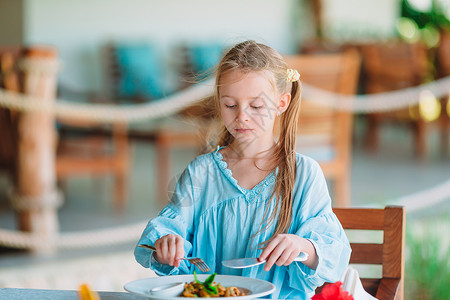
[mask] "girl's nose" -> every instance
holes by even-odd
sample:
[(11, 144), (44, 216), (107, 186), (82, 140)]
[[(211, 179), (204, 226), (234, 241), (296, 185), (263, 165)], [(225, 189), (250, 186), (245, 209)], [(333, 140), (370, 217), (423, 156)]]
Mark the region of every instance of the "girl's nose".
[(246, 122), (249, 121), (249, 116), (245, 108), (240, 108), (236, 119), (240, 121)]

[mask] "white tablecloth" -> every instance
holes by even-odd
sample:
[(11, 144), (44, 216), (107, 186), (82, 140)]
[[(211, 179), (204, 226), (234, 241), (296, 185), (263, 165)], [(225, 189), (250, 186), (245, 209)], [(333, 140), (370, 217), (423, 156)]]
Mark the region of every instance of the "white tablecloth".
[[(46, 299), (50, 300), (55, 299), (74, 300), (78, 300), (77, 291), (61, 290), (53, 290), (31, 289), (4, 288), (3, 288), (0, 288), (0, 300), (38, 300)], [(141, 300), (146, 298), (138, 296), (125, 292), (98, 292), (102, 300)]]

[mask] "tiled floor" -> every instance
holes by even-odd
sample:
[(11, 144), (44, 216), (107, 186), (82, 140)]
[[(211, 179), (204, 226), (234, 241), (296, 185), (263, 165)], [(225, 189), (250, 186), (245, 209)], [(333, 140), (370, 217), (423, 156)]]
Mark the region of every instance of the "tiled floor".
[[(352, 202), (354, 206), (381, 205), (394, 202), (400, 197), (417, 192), (441, 183), (450, 178), (450, 155), (443, 156), (438, 153), (439, 138), (436, 131), (432, 130), (428, 143), (431, 149), (429, 157), (423, 162), (416, 161), (411, 147), (412, 141), (410, 134), (405, 128), (386, 126), (383, 130), (380, 150), (375, 155), (369, 155), (363, 151), (359, 141), (361, 133), (357, 133), (352, 158)], [(96, 289), (121, 290), (121, 284), (134, 279), (153, 275), (136, 264), (132, 256), (134, 242), (107, 248), (97, 248), (78, 250), (63, 251), (52, 257), (34, 257), (22, 252), (3, 250), (0, 254), (0, 287), (41, 287), (74, 289), (79, 282), (91, 281)], [(112, 227), (150, 219), (160, 211), (163, 202), (156, 200), (155, 177), (155, 150), (152, 144), (140, 142), (134, 142), (134, 163), (130, 181), (130, 202), (125, 212), (121, 214), (114, 213), (111, 200), (110, 187), (112, 183), (111, 178), (97, 179), (93, 180), (87, 177), (75, 178), (67, 182), (65, 203), (59, 212), (60, 228), (64, 232)], [(0, 228), (14, 228), (15, 224), (14, 214), (6, 202), (7, 177), (0, 175)], [(448, 220), (450, 213), (450, 197), (446, 201), (423, 210), (409, 214), (408, 219), (431, 219), (442, 218)], [(172, 174), (179, 174), (195, 155), (195, 150), (178, 150), (171, 152), (173, 163)], [(61, 273), (61, 265), (68, 269)], [(44, 274), (46, 279), (37, 279)], [(72, 274), (65, 277), (61, 274)]]

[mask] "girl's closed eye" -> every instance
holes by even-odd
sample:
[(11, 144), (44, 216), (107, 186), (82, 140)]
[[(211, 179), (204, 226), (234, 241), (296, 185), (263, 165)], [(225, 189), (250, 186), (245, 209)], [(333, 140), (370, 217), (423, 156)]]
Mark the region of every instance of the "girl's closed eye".
[(234, 108), (238, 105), (229, 105), (225, 104), (226, 107), (232, 109), (230, 108)]
[(253, 109), (257, 110), (262, 108), (265, 107), (265, 102), (263, 101), (254, 101), (250, 103), (250, 107)]

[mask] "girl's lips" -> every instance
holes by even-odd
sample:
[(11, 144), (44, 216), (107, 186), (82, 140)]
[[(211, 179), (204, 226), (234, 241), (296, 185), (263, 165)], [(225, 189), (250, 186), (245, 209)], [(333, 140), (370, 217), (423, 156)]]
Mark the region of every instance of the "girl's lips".
[(247, 129), (239, 128), (234, 130), (238, 133), (248, 133), (252, 131), (252, 129)]

